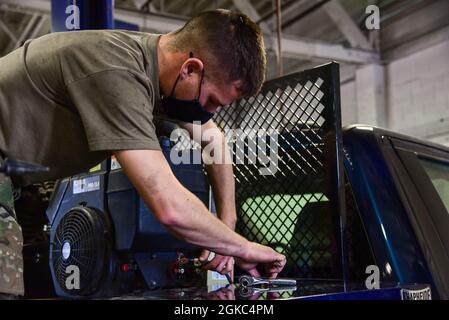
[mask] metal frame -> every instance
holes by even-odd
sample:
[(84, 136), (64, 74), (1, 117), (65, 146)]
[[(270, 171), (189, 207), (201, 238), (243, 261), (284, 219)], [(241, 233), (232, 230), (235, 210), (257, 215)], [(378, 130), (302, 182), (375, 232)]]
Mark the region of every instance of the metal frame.
[[(433, 276), (435, 283), (442, 298), (446, 298), (449, 293), (449, 282), (447, 276), (447, 271), (449, 267), (449, 236), (447, 232), (449, 225), (448, 213), (441, 200), (434, 188), (430, 179), (422, 166), (419, 162), (419, 158), (422, 158), (449, 164), (449, 152), (444, 152), (427, 147), (400, 140), (391, 139), (393, 146), (408, 175), (399, 177), (404, 192), (412, 210), (407, 210), (409, 215), (414, 229), (424, 254), (428, 262), (428, 266)], [(412, 197), (413, 193), (417, 195)]]
[(340, 1), (336, 0), (332, 0), (322, 6), (324, 10), (333, 21), (342, 33), (343, 33), (350, 43), (352, 47), (356, 47), (361, 48), (367, 50), (373, 50), (373, 47), (343, 6)]
[[(296, 264), (286, 273), (290, 276), (310, 277), (316, 275), (306, 273), (308, 260), (318, 262), (323, 256), (306, 258), (299, 264), (293, 255), (302, 254), (298, 246), (310, 246), (312, 242), (329, 242), (320, 235), (314, 234), (308, 243), (294, 243), (297, 224), (301, 222), (297, 210), (315, 202), (321, 202), (327, 197), (328, 206), (322, 213), (335, 223), (337, 232), (335, 242), (343, 246), (338, 249), (335, 276), (346, 279), (347, 259), (345, 244), (345, 230), (346, 226), (341, 126), (339, 82), (339, 64), (331, 63), (312, 69), (271, 80), (265, 83), (257, 96), (241, 100), (220, 110), (213, 119), (221, 129), (254, 129), (277, 130), (280, 134), (277, 142), (279, 166), (278, 170), (274, 175), (260, 176), (258, 170), (262, 167), (260, 163), (250, 163), (246, 160), (252, 156), (249, 146), (255, 142), (255, 137), (245, 139), (244, 148), (237, 145), (232, 149), (235, 161), (240, 160), (237, 156), (243, 154), (244, 162), (235, 164), (236, 190), (239, 219), (238, 230), (252, 241), (270, 241), (273, 246), (284, 245), (284, 250), (290, 250), (290, 259)], [(274, 220), (266, 210), (268, 207), (281, 214)], [(277, 195), (291, 195), (288, 202), (276, 200)], [(289, 229), (293, 237), (289, 239), (285, 236), (285, 229)], [(244, 214), (246, 204), (253, 220)], [(309, 198), (300, 192), (310, 191), (314, 192)], [(263, 196), (273, 196), (272, 200), (263, 200)], [(264, 225), (259, 230), (255, 227), (257, 223)], [(285, 212), (291, 212), (297, 216), (287, 216)], [(282, 238), (281, 245), (276, 238)], [(324, 273), (317, 276), (325, 277)]]

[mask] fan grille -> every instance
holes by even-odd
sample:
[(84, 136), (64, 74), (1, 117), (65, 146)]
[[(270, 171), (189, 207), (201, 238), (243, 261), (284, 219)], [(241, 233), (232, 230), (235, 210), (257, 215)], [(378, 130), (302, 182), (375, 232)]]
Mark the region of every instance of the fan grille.
[[(105, 224), (102, 215), (89, 208), (82, 207), (73, 209), (66, 214), (61, 220), (58, 225), (52, 243), (52, 261), (54, 274), (60, 288), (64, 291), (71, 294), (84, 295), (89, 294), (96, 290), (103, 275), (106, 253), (106, 241), (105, 237), (106, 233)], [(70, 266), (76, 266), (79, 270), (79, 289), (66, 284), (73, 279), (67, 279), (72, 273), (68, 271)]]

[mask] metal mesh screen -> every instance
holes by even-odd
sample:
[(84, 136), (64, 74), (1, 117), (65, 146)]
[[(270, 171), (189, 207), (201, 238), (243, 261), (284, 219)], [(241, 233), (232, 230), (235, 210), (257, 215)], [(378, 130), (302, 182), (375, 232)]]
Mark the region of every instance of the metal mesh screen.
[(341, 143), (338, 64), (332, 63), (326, 65), (266, 82), (258, 96), (241, 100), (220, 110), (214, 117), (215, 122), (225, 133), (230, 142), (233, 155), (234, 171), (236, 182), (236, 199), (239, 219), (237, 231), (251, 241), (256, 241), (273, 247), (287, 255), (288, 263), (283, 276), (341, 278), (341, 265), (339, 219), (344, 191), (340, 179), (342, 170), (340, 153)]

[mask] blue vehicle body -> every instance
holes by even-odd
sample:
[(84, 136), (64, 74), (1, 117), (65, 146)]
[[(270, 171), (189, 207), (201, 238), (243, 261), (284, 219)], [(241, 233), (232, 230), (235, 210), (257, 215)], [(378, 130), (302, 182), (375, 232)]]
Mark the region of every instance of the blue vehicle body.
[[(347, 200), (352, 194), (369, 248), (364, 254), (372, 256), (372, 263), (380, 269), (380, 288), (368, 290), (363, 277), (367, 278), (369, 273), (357, 279), (352, 278), (344, 279), (297, 279), (297, 287), (292, 289), (270, 294), (270, 290), (254, 288), (253, 295), (241, 295), (241, 286), (230, 286), (208, 291), (204, 288), (188, 289), (183, 291), (182, 298), (214, 298), (217, 293), (232, 292), (236, 299), (249, 299), (344, 300), (396, 300), (419, 299), (447, 299), (449, 294), (448, 239), (444, 230), (448, 230), (449, 215), (438, 197), (432, 197), (436, 192), (427, 176), (422, 176), (414, 180), (416, 174), (419, 170), (410, 166), (410, 161), (404, 158), (404, 152), (416, 157), (432, 157), (449, 165), (449, 148), (370, 126), (355, 125), (343, 129), (343, 141), (345, 177)], [(180, 289), (173, 290), (167, 289), (142, 294), (141, 298), (172, 298), (180, 293)], [(353, 232), (354, 225), (347, 225), (346, 233)], [(341, 245), (344, 251), (349, 245)], [(342, 273), (350, 274), (349, 269)], [(437, 207), (428, 207), (436, 203)], [(350, 268), (350, 264), (341, 264)], [(438, 210), (441, 214), (435, 215)], [(349, 253), (343, 252), (343, 256)]]
[[(439, 161), (449, 163), (449, 149), (441, 146), (373, 127), (355, 125), (345, 129), (343, 139), (345, 158), (345, 169), (376, 263), (380, 270), (384, 282), (395, 283), (400, 286), (417, 283), (426, 283), (432, 287), (432, 297), (448, 299), (448, 287), (449, 269), (444, 269), (448, 262), (448, 246), (446, 235), (442, 232), (436, 236), (430, 227), (425, 230), (423, 221), (433, 214), (426, 212), (430, 209), (425, 204), (427, 196), (416, 187), (427, 183), (426, 193), (436, 193), (424, 175), (420, 177), (421, 181), (412, 181), (416, 170), (408, 166), (404, 161), (402, 153), (406, 152), (412, 156), (438, 157)], [(437, 208), (443, 213), (436, 219), (429, 219), (431, 224), (447, 225), (449, 216), (442, 205)], [(432, 202), (440, 201), (436, 196)]]

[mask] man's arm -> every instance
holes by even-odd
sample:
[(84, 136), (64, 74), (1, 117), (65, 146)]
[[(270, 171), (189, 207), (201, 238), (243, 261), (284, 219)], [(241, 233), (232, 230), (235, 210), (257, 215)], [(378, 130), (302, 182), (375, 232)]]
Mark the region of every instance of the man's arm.
[(259, 263), (265, 263), (268, 271), (273, 275), (281, 271), (285, 263), (285, 257), (270, 248), (247, 240), (234, 232), (218, 219), (212, 215), (198, 198), (181, 185), (174, 175), (164, 157), (162, 152), (154, 150), (126, 150), (113, 152), (124, 171), (156, 218), (170, 230), (174, 235), (191, 243), (223, 255), (237, 257), (243, 260), (242, 264), (249, 274), (257, 275), (255, 267)]
[(200, 200), (183, 186), (179, 182), (175, 177), (161, 151), (151, 150), (129, 150), (114, 152), (123, 169), (146, 203), (154, 213), (157, 219), (169, 228), (175, 235), (196, 245), (229, 255), (242, 256), (248, 241), (234, 232), (229, 232), (228, 228), (211, 214)]
[(191, 137), (201, 144), (202, 148), (216, 151), (220, 150), (214, 159), (210, 159), (212, 162), (204, 164), (207, 172), (214, 196), (215, 203), (217, 210), (218, 217), (230, 228), (234, 231), (237, 218), (235, 203), (235, 183), (230, 152), (224, 136), (212, 120), (201, 126), (201, 133), (207, 133), (200, 137), (196, 137), (193, 133), (194, 129), (194, 125), (189, 123), (182, 123), (181, 126), (188, 131)]
[[(234, 231), (237, 218), (235, 203), (235, 185), (232, 162), (230, 152), (224, 136), (213, 121), (211, 120), (201, 126), (199, 124), (181, 123), (181, 126), (189, 132), (191, 138), (195, 139), (196, 142), (200, 144), (204, 152), (202, 156), (206, 156), (206, 160), (210, 160), (205, 166), (213, 192), (218, 217), (230, 228)], [(230, 272), (234, 269), (234, 258), (216, 254), (214, 258), (204, 266), (205, 269), (214, 270), (222, 274), (226, 274)], [(211, 253), (207, 250), (203, 250), (199, 258), (202, 261), (206, 261)], [(207, 155), (208, 152), (215, 156), (215, 159)]]

